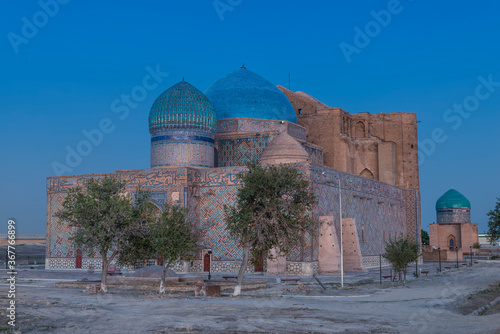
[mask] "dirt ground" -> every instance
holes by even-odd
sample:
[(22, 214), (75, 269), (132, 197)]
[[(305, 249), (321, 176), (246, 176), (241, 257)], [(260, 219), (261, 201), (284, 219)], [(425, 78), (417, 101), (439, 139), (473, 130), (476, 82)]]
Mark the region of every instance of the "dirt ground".
[[(307, 289), (296, 289), (299, 285), (276, 283), (276, 276), (248, 275), (246, 281), (268, 281), (268, 289), (243, 291), (242, 296), (235, 298), (227, 294), (217, 298), (195, 298), (193, 294), (173, 294), (161, 297), (154, 293), (114, 291), (106, 295), (88, 295), (77, 289), (54, 289), (54, 283), (60, 281), (72, 281), (83, 278), (98, 279), (99, 273), (90, 274), (83, 271), (46, 271), (41, 268), (20, 268), (17, 283), (17, 331), (23, 333), (261, 333), (500, 333), (500, 315), (498, 307), (493, 308), (481, 316), (466, 315), (494, 299), (500, 292), (500, 261), (491, 261), (470, 267), (456, 269), (411, 280), (405, 285), (392, 283), (387, 280), (380, 286), (378, 279), (379, 272), (374, 270), (367, 273), (349, 274), (345, 276), (346, 283), (343, 289), (338, 289), (339, 275), (319, 275), (327, 290), (323, 290), (312, 277), (299, 277)], [(7, 286), (2, 279), (0, 290), (0, 330), (8, 330), (5, 308), (7, 304)], [(6, 274), (4, 269), (0, 273), (4, 278)], [(427, 268), (436, 268), (434, 263)]]

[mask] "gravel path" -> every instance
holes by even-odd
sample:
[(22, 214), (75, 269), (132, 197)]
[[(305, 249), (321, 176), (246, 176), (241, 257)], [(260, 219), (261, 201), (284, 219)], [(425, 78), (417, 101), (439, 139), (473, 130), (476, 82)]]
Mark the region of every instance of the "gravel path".
[[(18, 276), (17, 301), (18, 330), (24, 333), (260, 333), (474, 333), (500, 333), (500, 315), (492, 311), (482, 316), (464, 316), (457, 311), (457, 304), (470, 295), (500, 283), (500, 262), (491, 262), (412, 280), (405, 286), (385, 282), (382, 286), (366, 281), (372, 279), (378, 282), (378, 271), (346, 275), (346, 287), (341, 291), (332, 284), (338, 282), (338, 275), (319, 276), (330, 290), (324, 291), (310, 278), (301, 277), (301, 283), (310, 284), (311, 290), (293, 293), (282, 290), (296, 286), (291, 284), (275, 284), (276, 277), (252, 275), (247, 280), (266, 280), (270, 284), (268, 289), (244, 291), (242, 296), (236, 298), (226, 295), (219, 298), (195, 298), (191, 295), (175, 294), (161, 298), (152, 293), (116, 292), (106, 295), (86, 295), (81, 290), (69, 289), (57, 289), (53, 287), (56, 281), (73, 280), (81, 278), (96, 279), (100, 273), (89, 274), (84, 272), (32, 270), (20, 271)], [(7, 286), (3, 283), (0, 287), (0, 299), (6, 303)], [(6, 329), (5, 308), (2, 306), (0, 327)], [(5, 276), (5, 270), (0, 274)]]

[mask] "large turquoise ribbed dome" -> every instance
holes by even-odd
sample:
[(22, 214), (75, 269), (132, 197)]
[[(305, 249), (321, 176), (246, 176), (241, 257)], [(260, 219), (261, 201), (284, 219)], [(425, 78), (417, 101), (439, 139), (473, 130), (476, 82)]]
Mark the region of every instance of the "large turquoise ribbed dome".
[(216, 115), (214, 107), (207, 97), (199, 90), (184, 80), (165, 90), (154, 102), (151, 108), (149, 116), (149, 124), (150, 132), (160, 129), (183, 128), (194, 128), (206, 131), (215, 132), (216, 128)]
[(296, 115), (292, 105), (284, 94), (270, 82), (259, 75), (247, 69), (243, 68), (223, 77), (211, 85), (205, 92), (206, 95), (214, 105), (217, 115), (217, 119), (236, 118), (236, 117), (288, 121), (297, 123)]
[(436, 203), (436, 209), (453, 208), (470, 208), (470, 201), (463, 195), (455, 189), (450, 189), (444, 194), (440, 197)]

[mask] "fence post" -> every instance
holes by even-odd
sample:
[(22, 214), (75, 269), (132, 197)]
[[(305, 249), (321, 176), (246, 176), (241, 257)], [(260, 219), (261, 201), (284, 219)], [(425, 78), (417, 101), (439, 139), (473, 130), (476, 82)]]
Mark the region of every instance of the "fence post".
[(382, 284), (382, 262), (381, 264), (382, 260), (382, 256), (380, 253), (379, 258), (379, 266), (380, 280), (380, 284)]

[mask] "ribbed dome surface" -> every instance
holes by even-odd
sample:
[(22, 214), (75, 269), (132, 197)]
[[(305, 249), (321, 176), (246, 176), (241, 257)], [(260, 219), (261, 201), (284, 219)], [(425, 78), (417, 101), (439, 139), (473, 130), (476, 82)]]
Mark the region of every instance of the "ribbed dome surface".
[(181, 81), (166, 90), (156, 99), (151, 108), (149, 116), (149, 124), (150, 132), (154, 129), (185, 128), (194, 128), (212, 132), (216, 132), (216, 115), (214, 107), (207, 97), (199, 90), (185, 81)]
[(437, 200), (436, 205), (436, 209), (451, 208), (470, 208), (470, 201), (463, 195), (455, 189), (450, 189)]
[(267, 80), (252, 71), (242, 68), (223, 77), (211, 85), (205, 92), (206, 95), (214, 105), (217, 115), (217, 119), (236, 118), (235, 117), (289, 121), (297, 124), (297, 119), (293, 107), (287, 98), (280, 90)]
[(260, 163), (263, 165), (271, 165), (283, 163), (294, 163), (307, 162), (309, 159), (308, 153), (306, 151), (299, 142), (292, 137), (286, 133), (282, 133), (273, 139), (269, 145), (265, 147), (260, 157)]

